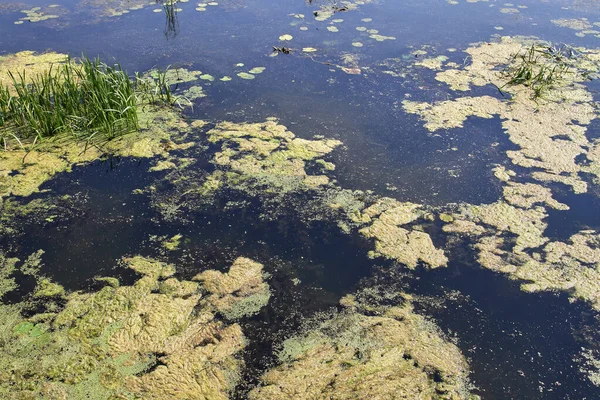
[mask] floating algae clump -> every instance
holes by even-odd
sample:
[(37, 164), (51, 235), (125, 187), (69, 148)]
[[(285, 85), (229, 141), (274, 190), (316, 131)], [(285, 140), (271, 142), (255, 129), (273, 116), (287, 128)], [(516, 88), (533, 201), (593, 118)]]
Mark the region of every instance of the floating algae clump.
[(371, 222), (370, 225), (360, 230), (364, 236), (375, 239), (375, 248), (374, 255), (381, 255), (405, 264), (410, 268), (415, 268), (420, 260), (432, 268), (445, 266), (448, 261), (442, 250), (435, 248), (430, 237), (427, 233), (412, 229), (402, 227), (420, 218), (424, 213), (418, 204), (410, 203), (402, 203), (390, 198), (379, 199), (375, 204), (364, 210), (358, 219), (362, 222)]
[(567, 242), (554, 241), (546, 244), (541, 251), (531, 254), (525, 252), (504, 250), (506, 242), (503, 238), (496, 236), (482, 238), (475, 247), (479, 250), (478, 261), (487, 268), (501, 272), (509, 273), (512, 278), (526, 281), (522, 285), (523, 290), (532, 292), (553, 290), (567, 291), (573, 299), (581, 299), (589, 302), (595, 310), (600, 310), (600, 235), (594, 231), (582, 231), (572, 236)]
[[(221, 284), (217, 276), (206, 288), (196, 282), (180, 280), (173, 277), (175, 269), (172, 265), (137, 256), (125, 260), (126, 265), (142, 276), (131, 286), (108, 285), (96, 292), (66, 294), (60, 286), (48, 281), (40, 283), (37, 296), (66, 296), (67, 302), (60, 312), (37, 314), (25, 319), (21, 314), (21, 305), (0, 305), (0, 337), (4, 350), (0, 356), (0, 395), (4, 398), (77, 398), (104, 399), (111, 398), (180, 399), (227, 399), (230, 392), (239, 380), (242, 361), (235, 356), (246, 344), (239, 324), (226, 325), (214, 318), (215, 309), (210, 302), (202, 300), (201, 292), (206, 291), (211, 296), (211, 290), (231, 286), (229, 281)], [(255, 277), (251, 275), (237, 276), (234, 287), (249, 288), (256, 284)], [(254, 264), (249, 260), (237, 261), (231, 272), (233, 276), (240, 264)], [(243, 294), (235, 292), (235, 296), (242, 302)]]
[(168, 109), (160, 108), (144, 107), (139, 109), (138, 116), (141, 127), (140, 131), (114, 139), (104, 145), (102, 149), (72, 140), (48, 140), (37, 146), (35, 150), (27, 151), (20, 149), (0, 152), (0, 199), (11, 195), (28, 196), (38, 191), (40, 186), (59, 172), (70, 171), (73, 165), (92, 161), (100, 158), (106, 152), (122, 156), (141, 157), (165, 156), (168, 151), (186, 147), (191, 144), (178, 145), (170, 141), (171, 134), (175, 132), (184, 133), (190, 129), (177, 112)]
[[(510, 95), (510, 101), (489, 96), (465, 96), (433, 104), (404, 101), (404, 107), (407, 112), (420, 115), (429, 131), (462, 127), (469, 116), (488, 118), (500, 116), (503, 129), (518, 149), (506, 151), (508, 157), (518, 168), (519, 174), (500, 166), (494, 169), (494, 174), (503, 184), (503, 199), (491, 204), (475, 206), (463, 205), (459, 213), (451, 216), (443, 230), (456, 237), (469, 236), (477, 253), (479, 264), (485, 268), (508, 274), (511, 278), (524, 281), (522, 288), (527, 291), (558, 290), (567, 292), (572, 299), (583, 299), (599, 310), (600, 270), (597, 258), (598, 232), (582, 231), (572, 236), (567, 242), (553, 241), (545, 236), (547, 209), (568, 210), (568, 206), (554, 199), (550, 188), (542, 185), (555, 182), (570, 186), (575, 193), (587, 192), (590, 177), (597, 182), (600, 171), (598, 145), (585, 135), (588, 127), (598, 114), (591, 94), (582, 84), (590, 73), (598, 71), (599, 50), (561, 48), (521, 38), (504, 37), (498, 42), (475, 45), (466, 50), (472, 63), (460, 69), (450, 68), (436, 74), (436, 79), (449, 85), (456, 92), (466, 92), (475, 86), (494, 85)], [(520, 79), (523, 70), (542, 80)], [(548, 80), (547, 70), (561, 71)]]
[(67, 55), (53, 52), (41, 53), (36, 53), (32, 51), (23, 51), (10, 55), (0, 56), (0, 85), (12, 88), (12, 79), (10, 78), (9, 71), (18, 76), (18, 73), (26, 72), (25, 79), (29, 78), (46, 71), (54, 64), (58, 64), (65, 63), (69, 59)]
[(213, 161), (217, 166), (228, 168), (230, 172), (234, 172), (245, 179), (251, 178), (256, 180), (287, 191), (295, 189), (301, 186), (314, 187), (329, 183), (329, 179), (325, 175), (309, 176), (305, 170), (307, 162), (317, 160), (333, 151), (341, 142), (331, 139), (309, 140), (298, 138), (284, 126), (272, 121), (267, 121), (263, 123), (245, 124), (237, 124), (229, 122), (220, 123), (207, 133), (209, 142), (214, 143), (222, 143), (221, 150), (214, 157)]
[(212, 294), (205, 299), (228, 319), (237, 319), (244, 316), (248, 316), (256, 313), (267, 304), (271, 295), (269, 285), (263, 281), (263, 265), (246, 258), (241, 257), (236, 260), (227, 273), (223, 273), (213, 270), (205, 271), (192, 279), (202, 282), (203, 286)]
[[(409, 303), (400, 306), (390, 307), (378, 316), (367, 316), (353, 309), (334, 314), (332, 318), (322, 323), (315, 329), (285, 341), (279, 357), (282, 364), (266, 372), (261, 378), (261, 385), (250, 392), (250, 400), (287, 399), (314, 399), (318, 398), (345, 399), (373, 398), (378, 399), (465, 399), (470, 398), (467, 388), (468, 365), (457, 347), (443, 339), (436, 327), (421, 316), (414, 313)], [(351, 299), (342, 303), (354, 303)]]
[[(466, 49), (472, 63), (461, 69), (448, 69), (437, 74), (436, 79), (447, 84), (455, 91), (468, 91), (473, 86), (494, 85), (512, 96), (510, 102), (487, 96), (474, 97), (468, 96), (433, 104), (406, 101), (402, 104), (407, 112), (420, 115), (425, 121), (425, 127), (431, 131), (461, 127), (469, 115), (488, 118), (498, 115), (502, 120), (502, 125), (511, 142), (518, 146), (517, 150), (507, 151), (507, 155), (515, 165), (539, 170), (532, 174), (533, 178), (542, 182), (559, 182), (572, 186), (576, 193), (587, 192), (587, 183), (579, 176), (580, 172), (598, 172), (577, 161), (579, 157), (587, 154), (592, 145), (585, 135), (588, 126), (598, 115), (592, 100), (592, 96), (581, 83), (587, 79), (588, 74), (598, 70), (599, 50), (573, 49), (574, 56), (569, 56), (550, 46), (517, 38), (503, 37), (499, 42), (479, 44)], [(517, 74), (523, 69), (531, 71), (532, 76), (541, 76), (540, 80), (518, 84)], [(551, 79), (547, 71), (556, 69), (565, 72), (553, 74)], [(530, 53), (536, 55), (531, 61), (525, 61)]]

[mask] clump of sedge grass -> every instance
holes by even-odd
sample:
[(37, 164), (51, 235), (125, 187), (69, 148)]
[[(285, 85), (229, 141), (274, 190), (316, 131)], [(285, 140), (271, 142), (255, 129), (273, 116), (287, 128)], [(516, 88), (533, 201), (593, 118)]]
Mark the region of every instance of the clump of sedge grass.
[(83, 58), (80, 63), (74, 63), (70, 59), (64, 64), (54, 65), (41, 74), (29, 77), (25, 72), (9, 73), (12, 83), (12, 91), (7, 87), (0, 88), (0, 123), (15, 136), (27, 139), (32, 138), (37, 141), (65, 133), (89, 139), (99, 134), (109, 139), (137, 130), (138, 126), (134, 85), (120, 66), (111, 67), (95, 59)]
[(568, 74), (580, 74), (587, 78), (589, 74), (589, 71), (580, 70), (577, 66), (577, 62), (583, 56), (571, 47), (565, 45), (559, 46), (552, 46), (540, 44), (533, 44), (526, 51), (517, 53), (511, 60), (508, 65), (503, 71), (509, 81), (499, 89), (507, 86), (522, 85), (532, 88), (533, 92), (532, 97), (535, 99), (541, 98), (548, 91), (565, 79)]
[(76, 138), (89, 141), (95, 138), (107, 140), (138, 130), (137, 106), (141, 104), (165, 104), (172, 105), (177, 102), (166, 79), (166, 71), (159, 71), (156, 78), (136, 76), (132, 81), (119, 65), (109, 66), (96, 59), (92, 60), (84, 56), (80, 62), (74, 62), (70, 59), (64, 64), (54, 65), (43, 73), (33, 76), (26, 76), (26, 72), (13, 73), (9, 72), (12, 82), (11, 87), (0, 85), (0, 143), (7, 149), (7, 142), (13, 139), (23, 148), (23, 142), (34, 143), (63, 134), (71, 135)]

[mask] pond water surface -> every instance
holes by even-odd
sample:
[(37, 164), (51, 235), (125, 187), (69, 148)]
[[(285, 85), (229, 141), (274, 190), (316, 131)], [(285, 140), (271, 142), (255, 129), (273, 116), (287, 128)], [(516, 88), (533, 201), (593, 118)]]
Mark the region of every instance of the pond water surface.
[[(468, 118), (463, 127), (430, 133), (418, 116), (403, 111), (402, 100), (437, 102), (455, 97), (447, 86), (435, 80), (436, 70), (413, 68), (415, 59), (447, 55), (451, 63), (466, 64), (464, 48), (502, 36), (533, 36), (553, 42), (592, 48), (600, 47), (600, 36), (576, 36), (577, 31), (551, 23), (552, 19), (581, 18), (600, 22), (600, 3), (572, 0), (523, 0), (511, 5), (500, 1), (389, 0), (356, 2), (356, 8), (337, 12), (324, 21), (315, 20), (315, 14), (337, 2), (290, 0), (221, 0), (197, 12), (198, 2), (180, 2), (174, 20), (168, 21), (160, 3), (96, 0), (62, 0), (50, 9), (48, 1), (26, 0), (25, 4), (0, 4), (0, 56), (26, 50), (97, 56), (107, 63), (118, 62), (129, 72), (169, 67), (203, 71), (217, 79), (199, 81), (206, 95), (183, 110), (185, 117), (208, 121), (259, 122), (273, 116), (301, 139), (321, 135), (344, 143), (327, 158), (337, 166), (329, 175), (339, 187), (436, 207), (454, 207), (456, 203), (489, 204), (502, 198), (502, 185), (491, 171), (495, 165), (511, 165), (505, 151), (515, 148), (503, 130), (501, 118)], [(247, 372), (232, 397), (243, 398), (275, 359), (273, 350), (311, 315), (335, 307), (343, 296), (396, 268), (408, 274), (397, 287), (418, 297), (416, 311), (432, 319), (455, 342), (470, 363), (473, 392), (485, 399), (599, 399), (600, 390), (581, 369), (577, 360), (582, 347), (600, 349), (597, 312), (585, 301), (572, 302), (566, 293), (523, 293), (515, 280), (480, 267), (468, 240), (453, 247), (448, 267), (431, 271), (421, 266), (412, 273), (389, 260), (368, 258), (373, 245), (356, 231), (346, 234), (328, 218), (308, 220), (297, 209), (311, 199), (298, 197), (271, 215), (273, 205), (250, 193), (233, 189), (221, 191), (210, 205), (191, 209), (184, 220), (167, 220), (153, 204), (155, 194), (134, 192), (154, 184), (158, 193), (171, 193), (163, 171), (149, 172), (153, 159), (112, 159), (79, 166), (43, 184), (43, 192), (16, 201), (66, 196), (77, 200), (70, 215), (45, 224), (23, 219), (19, 238), (1, 237), (0, 242), (7, 253), (21, 257), (44, 249), (42, 272), (69, 290), (90, 290), (94, 276), (125, 276), (114, 264), (122, 257), (137, 254), (176, 262), (179, 275), (188, 279), (203, 269), (222, 269), (240, 255), (260, 261), (271, 276), (272, 300), (258, 315), (240, 321), (251, 344), (244, 354)], [(568, 211), (548, 210), (546, 237), (563, 241), (583, 229), (600, 229), (600, 206), (597, 188), (590, 182), (590, 192), (579, 195), (556, 183), (554, 197), (572, 208)], [(33, 6), (58, 15), (56, 19), (15, 24)], [(159, 238), (178, 234), (187, 239), (176, 251), (162, 251)], [(423, 228), (441, 248), (447, 236), (434, 221)], [(181, 151), (183, 156), (205, 159), (193, 168), (215, 170), (202, 150)], [(498, 96), (497, 88), (486, 86), (474, 89), (471, 96)], [(266, 67), (251, 80), (240, 79), (237, 74), (255, 67)], [(592, 124), (586, 134), (589, 139), (600, 137), (600, 125)], [(392, 39), (376, 41), (361, 26)], [(273, 47), (290, 47), (291, 54), (277, 53)], [(130, 12), (112, 17), (110, 9)], [(590, 332), (582, 342), (580, 331)], [(286, 33), (292, 40), (279, 40)]]

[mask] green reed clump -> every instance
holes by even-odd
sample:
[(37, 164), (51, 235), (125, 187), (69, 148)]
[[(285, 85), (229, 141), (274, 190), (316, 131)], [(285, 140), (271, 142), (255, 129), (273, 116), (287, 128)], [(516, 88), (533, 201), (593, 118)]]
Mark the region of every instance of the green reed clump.
[(550, 89), (565, 78), (567, 74), (576, 73), (581, 73), (585, 75), (587, 71), (579, 71), (576, 62), (582, 56), (576, 50), (568, 46), (551, 46), (540, 44), (533, 44), (526, 51), (518, 53), (514, 56), (509, 64), (503, 71), (509, 80), (501, 89), (509, 85), (523, 85), (529, 87), (533, 90), (533, 99), (540, 98)]
[(171, 84), (168, 80), (167, 75), (169, 68), (168, 66), (166, 70), (156, 69), (150, 74), (143, 75), (139, 73), (135, 73), (135, 85), (139, 98), (144, 102), (151, 104), (159, 104), (174, 105), (177, 101), (178, 98), (172, 93)]
[(63, 133), (68, 133), (83, 138), (91, 138), (99, 134), (106, 138), (111, 139), (138, 129), (135, 87), (125, 72), (118, 66), (112, 67), (102, 63), (99, 59), (91, 60), (85, 56), (79, 64), (68, 60), (65, 64), (55, 65), (45, 72), (32, 77), (26, 76), (26, 72), (9, 73), (12, 80), (13, 94), (8, 87), (0, 87), (0, 123), (6, 132), (1, 136), (5, 139), (7, 135), (29, 139), (33, 138), (34, 142)]

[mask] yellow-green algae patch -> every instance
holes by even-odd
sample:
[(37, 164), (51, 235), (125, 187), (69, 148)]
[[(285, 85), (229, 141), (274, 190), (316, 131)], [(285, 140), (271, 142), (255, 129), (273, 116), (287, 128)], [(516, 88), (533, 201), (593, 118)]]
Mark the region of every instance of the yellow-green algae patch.
[(54, 14), (47, 14), (46, 12), (42, 11), (41, 7), (35, 7), (28, 10), (22, 10), (21, 12), (25, 14), (25, 17), (20, 18), (20, 21), (28, 21), (33, 23), (43, 21), (50, 19), (55, 19), (60, 17)]
[[(96, 16), (98, 19), (110, 17), (116, 17), (121, 16), (135, 10), (139, 10), (149, 5), (155, 5), (155, 3), (149, 3), (148, 1), (140, 0), (83, 0), (76, 5), (80, 8), (85, 8), (85, 10), (89, 12), (91, 10), (92, 15)], [(168, 4), (173, 5), (177, 3), (177, 1), (167, 1)]]
[(416, 268), (420, 260), (432, 268), (445, 266), (448, 261), (442, 249), (436, 249), (430, 237), (427, 233), (414, 229), (402, 227), (421, 218), (425, 213), (418, 204), (410, 203), (402, 203), (390, 198), (383, 198), (364, 210), (357, 217), (357, 221), (370, 224), (359, 231), (365, 236), (375, 239), (375, 249), (371, 255), (376, 256), (383, 256), (397, 261), (406, 265), (410, 268)]
[(350, 294), (340, 301), (347, 309), (334, 315), (312, 330), (286, 340), (279, 355), (281, 364), (266, 372), (261, 378), (261, 384), (249, 393), (250, 400), (287, 399), (361, 399), (366, 398), (389, 399), (399, 398), (412, 399), (461, 399), (478, 398), (469, 394), (467, 387), (468, 364), (456, 346), (443, 338), (435, 325), (414, 312), (410, 303), (379, 310), (376, 316), (366, 316), (354, 297)]
[(193, 280), (201, 282), (206, 289), (211, 293), (206, 299), (211, 305), (228, 319), (232, 320), (255, 314), (268, 303), (271, 293), (268, 284), (263, 281), (263, 265), (247, 258), (240, 257), (233, 264), (227, 273), (223, 273), (212, 270), (206, 271), (194, 277)]
[(39, 53), (31, 51), (22, 51), (17, 53), (3, 56), (0, 56), (0, 85), (6, 87), (12, 88), (12, 79), (10, 78), (9, 71), (18, 76), (19, 73), (26, 72), (25, 76), (26, 80), (39, 74), (48, 70), (54, 64), (59, 64), (64, 63), (68, 60), (68, 55), (53, 52)]
[(600, 293), (599, 289), (600, 275), (600, 235), (595, 231), (580, 231), (565, 242), (559, 241), (548, 242), (541, 251), (530, 253), (515, 250), (511, 251), (504, 250), (505, 246), (505, 239), (497, 236), (491, 236), (481, 239), (475, 246), (479, 252), (478, 262), (487, 268), (501, 272), (507, 273), (514, 279), (525, 281), (522, 285), (523, 290), (532, 292), (543, 291), (564, 291), (569, 293), (572, 299), (579, 299), (589, 302), (593, 308), (600, 311)]
[(600, 25), (600, 24), (596, 23), (592, 24), (587, 18), (566, 18), (564, 19), (555, 19), (551, 20), (552, 23), (560, 27), (568, 28), (576, 31), (576, 35), (580, 37), (584, 37), (587, 35), (593, 35), (600, 38), (600, 31), (593, 28)]
[(166, 249), (170, 251), (174, 251), (178, 249), (181, 243), (183, 236), (182, 234), (177, 234), (172, 237), (162, 242), (162, 246)]
[[(580, 176), (580, 172), (598, 172), (594, 169), (584, 166), (577, 162), (577, 158), (586, 154), (592, 145), (585, 135), (588, 125), (599, 115), (592, 101), (592, 96), (581, 83), (587, 78), (581, 71), (597, 71), (600, 54), (599, 50), (577, 49), (582, 56), (567, 66), (567, 72), (556, 79), (541, 98), (535, 98), (533, 88), (523, 85), (509, 85), (510, 76), (505, 70), (510, 71), (516, 61), (515, 55), (522, 54), (532, 42), (517, 38), (503, 37), (500, 41), (476, 45), (466, 50), (472, 62), (462, 69), (449, 68), (437, 74), (436, 79), (447, 84), (455, 91), (468, 91), (473, 86), (495, 85), (511, 95), (510, 102), (487, 96), (466, 96), (433, 104), (404, 101), (403, 106), (407, 112), (420, 115), (425, 121), (425, 127), (432, 132), (442, 129), (462, 127), (466, 119), (471, 116), (490, 118), (497, 115), (502, 119), (502, 125), (510, 140), (520, 149), (507, 151), (507, 155), (516, 166), (539, 169), (532, 177), (544, 182), (559, 182), (572, 186), (576, 192), (587, 192), (587, 184)], [(539, 70), (544, 64), (533, 66)]]
[(102, 149), (75, 141), (69, 138), (50, 139), (28, 151), (18, 148), (13, 150), (0, 152), (0, 199), (11, 195), (26, 196), (38, 191), (40, 186), (59, 172), (70, 171), (73, 165), (87, 162), (100, 158), (105, 152), (123, 156), (140, 157), (166, 156), (169, 150), (187, 147), (191, 144), (176, 144), (169, 139), (175, 131), (180, 135), (190, 130), (189, 126), (176, 111), (165, 108), (139, 107), (138, 117), (141, 127), (140, 131), (117, 138), (105, 144)]
[[(165, 71), (161, 71), (164, 75), (165, 82), (169, 85), (174, 85), (179, 83), (183, 83), (195, 81), (201, 78), (203, 75), (201, 71), (197, 71), (189, 70), (185, 68), (170, 68)], [(156, 70), (152, 70), (147, 74), (156, 79), (160, 76), (159, 75), (160, 71)]]
[[(213, 275), (212, 286), (173, 278), (175, 269), (172, 265), (137, 256), (124, 260), (127, 266), (140, 274), (140, 278), (131, 286), (108, 285), (96, 292), (66, 294), (60, 286), (48, 281), (41, 281), (37, 297), (65, 296), (67, 301), (62, 310), (48, 312), (25, 318), (21, 315), (22, 305), (0, 305), (0, 337), (4, 349), (0, 357), (0, 394), (4, 398), (72, 398), (104, 399), (108, 398), (183, 399), (227, 399), (231, 391), (239, 381), (243, 363), (237, 355), (245, 346), (245, 339), (239, 325), (220, 322), (213, 317), (216, 310), (209, 301), (204, 301), (202, 292), (211, 296), (211, 289), (230, 287), (226, 276)], [(243, 274), (238, 277), (237, 285), (242, 288), (257, 283), (253, 274)], [(14, 267), (14, 259), (2, 262)], [(233, 264), (251, 262), (244, 259)], [(235, 293), (240, 300), (243, 294)]]
[(324, 175), (311, 176), (306, 173), (306, 162), (319, 159), (328, 154), (342, 143), (332, 139), (309, 140), (298, 138), (284, 126), (274, 121), (267, 121), (263, 123), (253, 123), (239, 124), (228, 122), (221, 122), (214, 128), (207, 132), (209, 143), (221, 143), (221, 150), (214, 155), (213, 163), (222, 168), (234, 173), (244, 180), (249, 178), (261, 181), (279, 189), (291, 189), (303, 184), (310, 187), (320, 186), (328, 183), (329, 179)]
[(436, 70), (441, 70), (444, 62), (445, 62), (449, 59), (445, 56), (438, 56), (434, 58), (424, 58), (415, 63), (415, 65), (421, 66), (429, 69)]
[[(532, 86), (508, 84), (520, 55), (537, 43), (529, 39), (504, 37), (496, 42), (478, 44), (466, 49), (471, 63), (462, 68), (448, 67), (436, 75), (436, 79), (447, 84), (454, 91), (467, 92), (474, 86), (494, 85), (510, 95), (510, 101), (489, 96), (459, 96), (455, 99), (432, 104), (407, 101), (403, 104), (407, 112), (420, 115), (429, 131), (462, 127), (468, 117), (473, 116), (484, 118), (500, 117), (505, 132), (518, 149), (506, 151), (508, 158), (521, 170), (520, 174), (499, 165), (492, 171), (503, 187), (503, 199), (491, 204), (477, 205), (462, 205), (457, 213), (447, 216), (443, 230), (455, 238), (468, 238), (476, 251), (479, 264), (488, 269), (507, 274), (510, 278), (522, 281), (523, 291), (564, 291), (573, 300), (581, 299), (590, 303), (595, 309), (600, 310), (600, 269), (599, 250), (600, 236), (597, 231), (583, 230), (564, 241), (551, 239), (545, 236), (549, 208), (565, 211), (570, 207), (553, 198), (552, 190), (544, 185), (549, 182), (558, 182), (572, 187), (575, 194), (588, 191), (587, 172), (597, 183), (600, 170), (598, 143), (587, 138), (586, 134), (589, 124), (599, 115), (591, 94), (581, 83), (586, 79), (586, 72), (597, 71), (600, 51), (576, 48), (578, 57), (564, 61), (567, 72), (557, 77), (540, 97), (535, 96)], [(535, 74), (553, 63), (554, 58), (539, 58), (532, 67)]]

